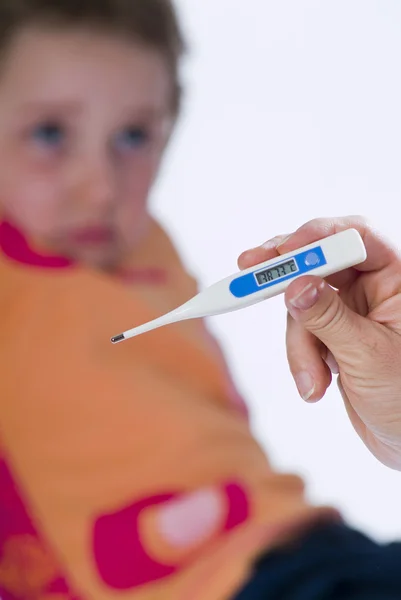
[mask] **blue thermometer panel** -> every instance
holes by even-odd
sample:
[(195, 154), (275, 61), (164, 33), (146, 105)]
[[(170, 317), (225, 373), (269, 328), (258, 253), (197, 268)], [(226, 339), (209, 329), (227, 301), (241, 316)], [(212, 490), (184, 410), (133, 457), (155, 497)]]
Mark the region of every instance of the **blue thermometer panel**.
[(321, 247), (317, 247), (282, 260), (278, 259), (277, 262), (263, 268), (239, 277), (232, 281), (229, 288), (231, 293), (237, 298), (243, 298), (282, 282), (310, 272), (317, 268), (328, 264)]

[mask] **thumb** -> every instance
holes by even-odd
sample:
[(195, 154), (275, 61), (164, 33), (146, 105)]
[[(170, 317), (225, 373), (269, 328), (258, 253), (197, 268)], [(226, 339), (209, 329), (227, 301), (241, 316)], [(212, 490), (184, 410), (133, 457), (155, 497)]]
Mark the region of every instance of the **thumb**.
[(297, 280), (290, 285), (286, 292), (286, 306), (291, 316), (328, 347), (338, 361), (350, 359), (361, 353), (360, 341), (361, 333), (363, 326), (366, 336), (366, 326), (369, 326), (369, 322), (346, 306), (337, 292), (323, 280), (317, 277), (307, 276)]

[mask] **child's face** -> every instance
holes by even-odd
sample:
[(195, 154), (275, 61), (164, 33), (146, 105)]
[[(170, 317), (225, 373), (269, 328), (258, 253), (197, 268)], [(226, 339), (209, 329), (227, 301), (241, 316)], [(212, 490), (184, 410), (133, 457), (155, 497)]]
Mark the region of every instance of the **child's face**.
[(93, 266), (106, 268), (112, 266), (138, 242), (147, 227), (146, 200), (172, 127), (170, 77), (160, 54), (145, 47), (104, 35), (72, 30), (48, 31), (33, 28), (20, 33), (13, 42), (0, 75), (0, 207), (8, 219), (50, 249)]

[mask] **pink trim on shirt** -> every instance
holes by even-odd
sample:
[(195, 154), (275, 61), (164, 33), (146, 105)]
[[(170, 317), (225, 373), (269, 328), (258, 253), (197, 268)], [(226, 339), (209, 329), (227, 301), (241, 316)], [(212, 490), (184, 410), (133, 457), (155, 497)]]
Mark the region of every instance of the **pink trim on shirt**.
[[(0, 222), (0, 248), (4, 255), (16, 262), (26, 265), (42, 268), (63, 269), (73, 266), (74, 262), (66, 257), (58, 256), (42, 255), (31, 247), (22, 232), (13, 225), (6, 221)], [(162, 285), (167, 283), (167, 274), (163, 269), (150, 267), (148, 268), (129, 268), (118, 270), (116, 274), (125, 284), (139, 284)]]
[(58, 269), (72, 266), (73, 262), (64, 257), (58, 256), (48, 256), (42, 255), (31, 248), (23, 234), (15, 227), (5, 221), (0, 223), (0, 248), (7, 257), (15, 261), (23, 264), (37, 267)]

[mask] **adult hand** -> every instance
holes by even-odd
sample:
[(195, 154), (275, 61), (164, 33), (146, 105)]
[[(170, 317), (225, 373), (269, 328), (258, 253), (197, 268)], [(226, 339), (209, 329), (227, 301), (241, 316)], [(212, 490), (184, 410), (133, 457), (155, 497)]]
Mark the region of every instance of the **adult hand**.
[(303, 276), (291, 283), (286, 292), (285, 299), (288, 312), (287, 337), (287, 352), (290, 368), (301, 396), (310, 403), (321, 399), (331, 383), (333, 374), (338, 375), (338, 384), (350, 419), (355, 429), (366, 445), (376, 457), (389, 467), (401, 470), (401, 257), (395, 247), (376, 231), (361, 217), (317, 219), (305, 224), (290, 236), (279, 236), (260, 247), (244, 252), (239, 259), (239, 265), (242, 270), (349, 228), (356, 228), (363, 238), (367, 252), (367, 260), (357, 267), (347, 269), (323, 280), (315, 276)]

